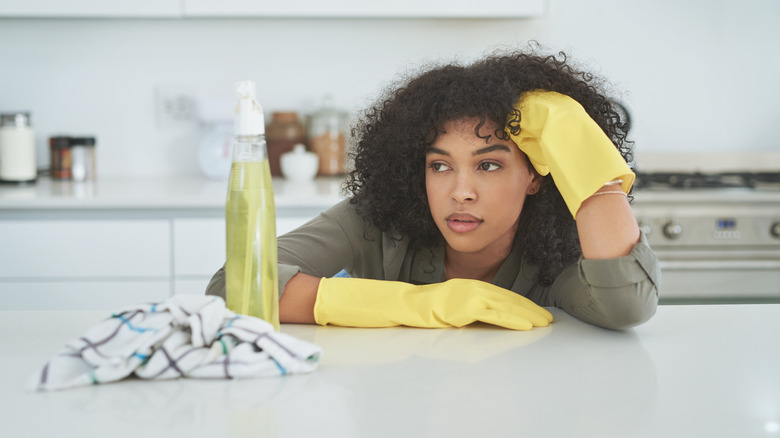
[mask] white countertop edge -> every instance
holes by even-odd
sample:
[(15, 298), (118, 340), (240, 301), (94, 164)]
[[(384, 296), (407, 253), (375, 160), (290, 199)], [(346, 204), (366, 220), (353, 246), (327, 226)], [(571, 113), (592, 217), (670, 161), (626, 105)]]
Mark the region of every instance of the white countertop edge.
[[(202, 177), (184, 176), (180, 177), (125, 177), (103, 178), (87, 182), (57, 181), (42, 177), (34, 183), (23, 185), (0, 185), (0, 210), (61, 210), (106, 209), (213, 209), (224, 208), (228, 181), (214, 181)], [(342, 178), (319, 178), (313, 181), (301, 183), (288, 181), (281, 178), (273, 178), (275, 205), (279, 208), (327, 208), (346, 198), (341, 190)]]

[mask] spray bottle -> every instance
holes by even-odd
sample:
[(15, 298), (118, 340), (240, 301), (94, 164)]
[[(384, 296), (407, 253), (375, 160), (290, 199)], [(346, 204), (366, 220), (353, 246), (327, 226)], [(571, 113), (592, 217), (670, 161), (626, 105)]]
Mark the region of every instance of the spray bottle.
[(251, 81), (236, 82), (236, 91), (239, 99), (235, 112), (235, 135), (226, 206), (226, 303), (228, 308), (236, 313), (253, 316), (266, 320), (279, 330), (278, 303), (277, 241), (276, 237), (275, 208), (266, 143), (263, 112), (255, 97), (255, 84)]

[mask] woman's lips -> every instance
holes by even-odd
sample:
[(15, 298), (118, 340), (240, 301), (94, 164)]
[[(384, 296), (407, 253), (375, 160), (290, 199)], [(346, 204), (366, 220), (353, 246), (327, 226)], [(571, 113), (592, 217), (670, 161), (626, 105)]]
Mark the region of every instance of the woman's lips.
[(457, 233), (463, 233), (473, 231), (480, 226), (483, 221), (480, 219), (468, 213), (454, 213), (446, 218), (446, 222), (450, 230)]

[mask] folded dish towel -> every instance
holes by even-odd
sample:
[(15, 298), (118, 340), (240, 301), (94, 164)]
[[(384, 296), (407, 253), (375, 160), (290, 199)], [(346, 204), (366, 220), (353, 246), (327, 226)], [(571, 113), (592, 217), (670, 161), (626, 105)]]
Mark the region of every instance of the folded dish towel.
[(248, 378), (313, 372), (317, 367), (322, 351), (318, 346), (275, 331), (270, 323), (254, 317), (238, 315), (227, 309), (221, 297), (180, 294), (162, 303), (140, 304), (126, 309), (98, 323), (82, 336), (67, 343), (63, 349), (31, 377), (27, 385), (29, 390), (50, 390), (117, 381), (133, 374), (144, 379), (171, 379), (181, 377), (208, 378)]

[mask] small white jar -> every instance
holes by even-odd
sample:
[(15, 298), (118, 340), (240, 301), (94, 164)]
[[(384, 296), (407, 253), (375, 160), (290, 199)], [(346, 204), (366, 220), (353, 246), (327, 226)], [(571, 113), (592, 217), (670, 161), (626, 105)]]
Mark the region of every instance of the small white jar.
[(317, 154), (306, 151), (305, 145), (301, 144), (296, 144), (292, 151), (281, 155), (280, 162), (282, 174), (287, 180), (298, 182), (304, 182), (313, 180), (316, 176), (318, 171), (319, 161)]
[(37, 173), (34, 134), (29, 121), (29, 113), (10, 113), (0, 115), (0, 181), (17, 183), (34, 182), (37, 178)]

